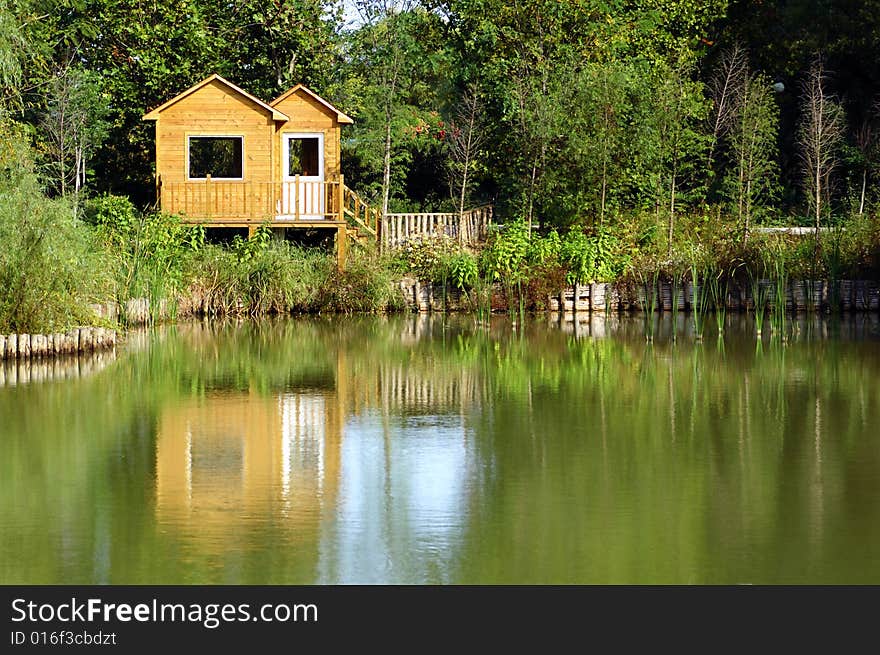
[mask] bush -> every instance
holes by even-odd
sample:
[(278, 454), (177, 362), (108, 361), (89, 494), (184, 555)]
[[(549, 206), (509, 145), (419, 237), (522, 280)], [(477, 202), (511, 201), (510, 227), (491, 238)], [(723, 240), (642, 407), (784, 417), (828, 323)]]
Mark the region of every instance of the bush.
[(401, 291), (395, 284), (395, 277), (387, 259), (364, 252), (355, 251), (350, 254), (345, 271), (336, 272), (328, 277), (322, 291), (320, 305), (322, 309), (344, 313), (373, 312), (404, 309), (405, 305)]
[(112, 275), (107, 254), (92, 230), (74, 216), (72, 207), (67, 201), (46, 199), (32, 177), (24, 177), (11, 186), (7, 180), (0, 182), (0, 252), (0, 332), (44, 332), (59, 331), (71, 326), (94, 323), (95, 317), (88, 307), (89, 303), (103, 302), (113, 297)]

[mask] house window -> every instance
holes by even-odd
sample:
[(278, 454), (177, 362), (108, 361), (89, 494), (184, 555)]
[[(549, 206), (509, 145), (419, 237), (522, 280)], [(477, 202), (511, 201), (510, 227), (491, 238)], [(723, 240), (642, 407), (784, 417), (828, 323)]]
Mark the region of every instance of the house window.
[(243, 136), (191, 136), (188, 143), (189, 157), (189, 179), (203, 179), (209, 176), (216, 179), (243, 179)]
[(288, 167), (287, 176), (292, 177), (297, 175), (304, 176), (320, 176), (319, 159), (320, 141), (318, 137), (288, 137)]

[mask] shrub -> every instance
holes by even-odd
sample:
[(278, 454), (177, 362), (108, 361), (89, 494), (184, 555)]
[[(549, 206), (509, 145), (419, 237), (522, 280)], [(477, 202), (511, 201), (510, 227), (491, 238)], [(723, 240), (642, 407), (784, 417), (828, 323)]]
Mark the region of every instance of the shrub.
[(394, 276), (387, 260), (370, 253), (355, 251), (350, 254), (345, 271), (335, 272), (327, 278), (322, 290), (320, 302), (320, 308), (343, 313), (372, 312), (403, 309), (405, 305), (401, 291), (394, 283)]
[(58, 331), (77, 324), (89, 324), (96, 320), (87, 304), (105, 301), (113, 296), (112, 277), (106, 252), (90, 228), (74, 217), (72, 205), (63, 200), (51, 200), (43, 196), (34, 179), (27, 176), (11, 186), (0, 181), (0, 269), (0, 332), (43, 332)]

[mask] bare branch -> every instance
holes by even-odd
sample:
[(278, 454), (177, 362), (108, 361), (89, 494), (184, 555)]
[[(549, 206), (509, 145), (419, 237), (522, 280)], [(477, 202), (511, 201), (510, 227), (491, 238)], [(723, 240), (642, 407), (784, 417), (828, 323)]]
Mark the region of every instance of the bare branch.
[(804, 182), (808, 197), (808, 205), (813, 212), (817, 238), (822, 214), (825, 211), (830, 194), (831, 176), (839, 161), (838, 148), (843, 137), (845, 128), (844, 115), (839, 102), (828, 91), (829, 77), (821, 57), (817, 56), (802, 84), (803, 106), (798, 141), (804, 176)]
[(717, 139), (729, 130), (737, 112), (737, 106), (736, 97), (742, 94), (748, 74), (748, 61), (747, 52), (738, 40), (727, 50), (722, 53), (717, 69), (710, 78), (707, 85), (713, 104), (713, 134)]
[(470, 179), (470, 170), (475, 158), (485, 143), (486, 136), (482, 120), (482, 106), (478, 89), (472, 85), (467, 88), (460, 98), (450, 130), (449, 144), (453, 167), (453, 175), (460, 175), (457, 186), (459, 194), (458, 210), (461, 215), (464, 211)]

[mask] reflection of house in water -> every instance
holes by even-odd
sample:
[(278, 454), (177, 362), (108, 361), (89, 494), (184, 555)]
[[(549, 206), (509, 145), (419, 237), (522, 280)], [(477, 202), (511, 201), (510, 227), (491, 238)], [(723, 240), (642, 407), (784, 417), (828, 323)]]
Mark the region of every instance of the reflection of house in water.
[(480, 384), (472, 369), (453, 364), (442, 367), (431, 356), (392, 360), (376, 357), (344, 342), (335, 355), (335, 381), (326, 388), (289, 389), (268, 394), (237, 391), (212, 391), (166, 408), (157, 424), (156, 509), (158, 525), (194, 548), (198, 556), (229, 558), (245, 549), (255, 553), (287, 544), (284, 557), (303, 557), (302, 577), (285, 580), (299, 582), (373, 582), (403, 580), (442, 581), (465, 530), (477, 456), (466, 418), (480, 395)]
[(337, 487), (341, 438), (341, 417), (334, 393), (312, 391), (265, 396), (252, 393), (215, 392), (169, 408), (162, 416), (158, 427), (156, 479), (157, 517), (161, 523), (174, 525), (179, 533), (197, 539), (202, 547), (211, 544), (222, 550), (226, 541), (234, 531), (277, 526), (296, 542), (298, 532), (316, 529), (324, 503), (333, 505)]

